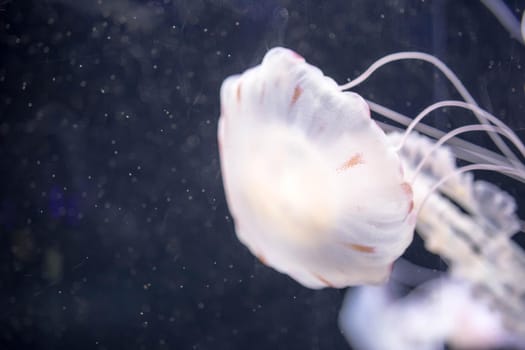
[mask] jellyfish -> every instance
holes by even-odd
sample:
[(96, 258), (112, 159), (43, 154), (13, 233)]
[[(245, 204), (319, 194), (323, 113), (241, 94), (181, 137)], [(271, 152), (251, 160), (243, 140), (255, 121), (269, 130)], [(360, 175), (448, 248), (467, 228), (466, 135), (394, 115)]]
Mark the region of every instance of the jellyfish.
[(221, 86), (221, 112), (218, 135), (222, 174), (226, 196), (238, 238), (263, 263), (290, 276), (303, 285), (311, 288), (338, 287), (368, 283), (380, 283), (388, 278), (393, 261), (400, 256), (411, 242), (415, 224), (411, 186), (405, 181), (400, 158), (383, 131), (371, 118), (367, 103), (354, 92), (342, 92), (336, 83), (293, 51), (282, 48), (274, 48), (267, 53), (260, 65), (241, 74), (227, 78)]
[[(410, 244), (415, 230), (422, 237), (428, 250), (441, 256), (448, 264), (450, 277), (476, 286), (480, 299), (499, 310), (503, 325), (525, 337), (525, 284), (525, 253), (511, 238), (524, 227), (516, 212), (516, 201), (496, 185), (473, 178), (473, 170), (498, 172), (525, 183), (525, 167), (521, 161), (525, 155), (525, 147), (513, 131), (494, 116), (480, 108), (474, 99), (452, 71), (434, 56), (417, 52), (405, 52), (388, 55), (375, 62), (361, 76), (341, 86), (292, 50), (275, 47), (266, 54), (261, 64), (238, 75), (227, 78), (221, 88), (221, 113), (218, 129), (219, 148), (225, 193), (238, 238), (259, 260), (309, 288), (340, 287), (368, 284), (379, 284), (387, 281), (393, 263)], [(408, 59), (425, 61), (433, 65), (445, 75), (463, 97), (464, 101), (440, 101), (426, 108), (414, 118), (407, 117), (349, 91), (387, 63)], [(445, 133), (422, 122), (431, 112), (444, 107), (468, 109), (478, 119), (477, 123), (463, 126)], [(466, 132), (487, 132), (498, 151), (487, 150), (458, 137)], [(370, 110), (405, 126), (397, 128), (372, 120)], [(471, 163), (458, 169), (457, 159)]]
[(525, 340), (508, 330), (504, 325), (500, 314), (476, 296), (476, 289), (471, 283), (448, 276), (442, 276), (423, 283), (406, 296), (401, 296), (403, 289), (398, 281), (392, 279), (384, 286), (362, 286), (349, 290), (346, 294), (340, 314), (339, 323), (343, 333), (351, 345), (357, 349), (370, 350), (400, 349), (411, 350), (442, 350), (446, 344), (455, 349), (464, 349), (525, 348)]

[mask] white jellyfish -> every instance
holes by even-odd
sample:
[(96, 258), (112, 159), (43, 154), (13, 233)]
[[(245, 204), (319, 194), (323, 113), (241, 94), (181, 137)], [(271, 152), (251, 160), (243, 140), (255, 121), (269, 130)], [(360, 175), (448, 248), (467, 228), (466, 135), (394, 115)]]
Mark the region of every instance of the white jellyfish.
[(335, 287), (380, 282), (387, 280), (393, 261), (401, 255), (412, 240), (415, 221), (411, 213), (413, 208), (411, 187), (405, 182), (400, 158), (384, 133), (371, 118), (367, 103), (357, 93), (341, 92), (336, 83), (291, 50), (276, 47), (267, 53), (261, 65), (225, 80), (221, 88), (221, 114), (218, 133), (222, 172), (226, 195), (238, 237), (262, 262), (290, 276), (309, 288)]
[[(294, 52), (283, 48), (274, 48), (268, 52), (260, 65), (225, 80), (221, 89), (221, 114), (218, 131), (222, 173), (227, 199), (239, 239), (263, 262), (310, 288), (335, 287), (383, 282), (388, 277), (393, 261), (399, 257), (410, 243), (415, 228), (425, 241), (426, 247), (449, 263), (452, 276), (476, 286), (482, 293), (485, 301), (497, 307), (506, 326), (525, 336), (525, 283), (525, 253), (510, 238), (522, 228), (513, 198), (492, 184), (474, 180), (469, 170), (495, 170), (525, 183), (525, 167), (520, 160), (525, 154), (525, 148), (517, 136), (499, 120), (480, 108), (452, 71), (436, 58), (425, 53), (405, 52), (386, 56), (375, 63), (357, 79), (340, 86)], [(388, 63), (405, 59), (417, 59), (433, 63), (451, 82), (466, 101), (442, 101), (428, 107), (413, 120), (350, 92), (345, 92), (366, 80), (375, 70)], [(441, 107), (471, 109), (480, 123), (461, 127), (446, 134), (420, 122), (426, 115)], [(500, 153), (490, 151), (457, 138), (461, 133), (479, 131), (488, 132)], [(397, 132), (387, 125), (377, 123), (370, 118), (370, 109), (408, 127), (404, 132)], [(456, 168), (456, 157), (473, 164)]]
[(447, 277), (442, 277), (431, 280), (419, 286), (404, 297), (400, 297), (400, 286), (392, 279), (387, 285), (358, 287), (348, 291), (341, 310), (339, 321), (343, 334), (354, 348), (364, 350), (442, 350), (446, 343), (454, 349), (466, 349), (525, 348), (525, 340), (505, 328), (500, 313), (481, 300), (476, 295), (476, 288), (468, 282)]

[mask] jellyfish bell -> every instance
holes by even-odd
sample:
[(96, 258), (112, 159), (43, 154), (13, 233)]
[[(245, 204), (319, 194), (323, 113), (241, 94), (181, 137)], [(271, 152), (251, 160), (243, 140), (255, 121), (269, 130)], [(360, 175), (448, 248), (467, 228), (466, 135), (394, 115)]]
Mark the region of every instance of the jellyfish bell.
[(412, 240), (415, 222), (411, 187), (405, 180), (400, 157), (380, 127), (371, 119), (368, 104), (358, 95), (351, 92), (343, 92), (336, 83), (293, 51), (275, 47), (266, 54), (261, 64), (238, 75), (227, 78), (221, 88), (221, 112), (218, 134), (222, 174), (227, 200), (234, 222), (237, 236), (261, 261), (310, 288), (339, 287), (368, 283), (380, 283), (388, 278), (393, 261), (401, 255)]

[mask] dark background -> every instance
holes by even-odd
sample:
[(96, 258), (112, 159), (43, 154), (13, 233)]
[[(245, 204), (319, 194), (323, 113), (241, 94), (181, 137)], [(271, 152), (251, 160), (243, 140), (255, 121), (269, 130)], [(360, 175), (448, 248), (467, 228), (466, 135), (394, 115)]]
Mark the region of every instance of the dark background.
[[(336, 323), (344, 290), (310, 290), (259, 263), (236, 239), (221, 184), (216, 136), (219, 107), (218, 91), (223, 78), (257, 64), (268, 49), (280, 44), (294, 49), (340, 83), (356, 76), (377, 58), (394, 51), (419, 50), (437, 55), (456, 72), (482, 106), (497, 115), (522, 136), (525, 125), (525, 47), (511, 37), (488, 10), (476, 1), (395, 1), (159, 0), (155, 1), (121, 0), (2, 0), (0, 8), (0, 349), (349, 349)], [(383, 68), (356, 91), (368, 98), (412, 116), (438, 98), (459, 97), (429, 65), (409, 61)], [(468, 114), (453, 109), (428, 119), (444, 129), (475, 121)], [(424, 254), (418, 239), (406, 254), (412, 260), (428, 266), (444, 267), (439, 258)], [(508, 180), (494, 179), (519, 199), (525, 194), (525, 189)], [(525, 8), (524, 1), (505, 1), (518, 18)], [(471, 140), (483, 144), (488, 140), (475, 134)]]

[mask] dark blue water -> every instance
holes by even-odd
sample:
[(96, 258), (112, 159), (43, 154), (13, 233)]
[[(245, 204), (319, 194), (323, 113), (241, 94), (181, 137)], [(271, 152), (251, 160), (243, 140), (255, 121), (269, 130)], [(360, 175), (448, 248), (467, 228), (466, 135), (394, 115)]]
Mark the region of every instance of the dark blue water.
[[(436, 54), (456, 72), (482, 106), (499, 117), (525, 137), (525, 47), (511, 37), (487, 9), (475, 1), (353, 1), (159, 0), (155, 1), (107, 0), (2, 0), (0, 10), (0, 349), (349, 349), (336, 323), (344, 290), (311, 291), (259, 263), (235, 237), (221, 183), (216, 136), (219, 107), (218, 92), (222, 79), (258, 63), (268, 48), (278, 45), (290, 47), (341, 83), (356, 76), (377, 58), (394, 51), (415, 50)], [(428, 65), (411, 62), (386, 66), (356, 90), (364, 96), (412, 116), (439, 98), (459, 98), (441, 76)], [(434, 115), (433, 124), (444, 129), (475, 121), (465, 112), (449, 111)], [(421, 242), (416, 241), (406, 254), (413, 261), (438, 268), (444, 266), (438, 257), (423, 253)], [(495, 176), (493, 180), (520, 199), (525, 195), (525, 187)], [(525, 8), (525, 1), (505, 1), (518, 18)], [(485, 136), (472, 136), (470, 140), (491, 147)]]

